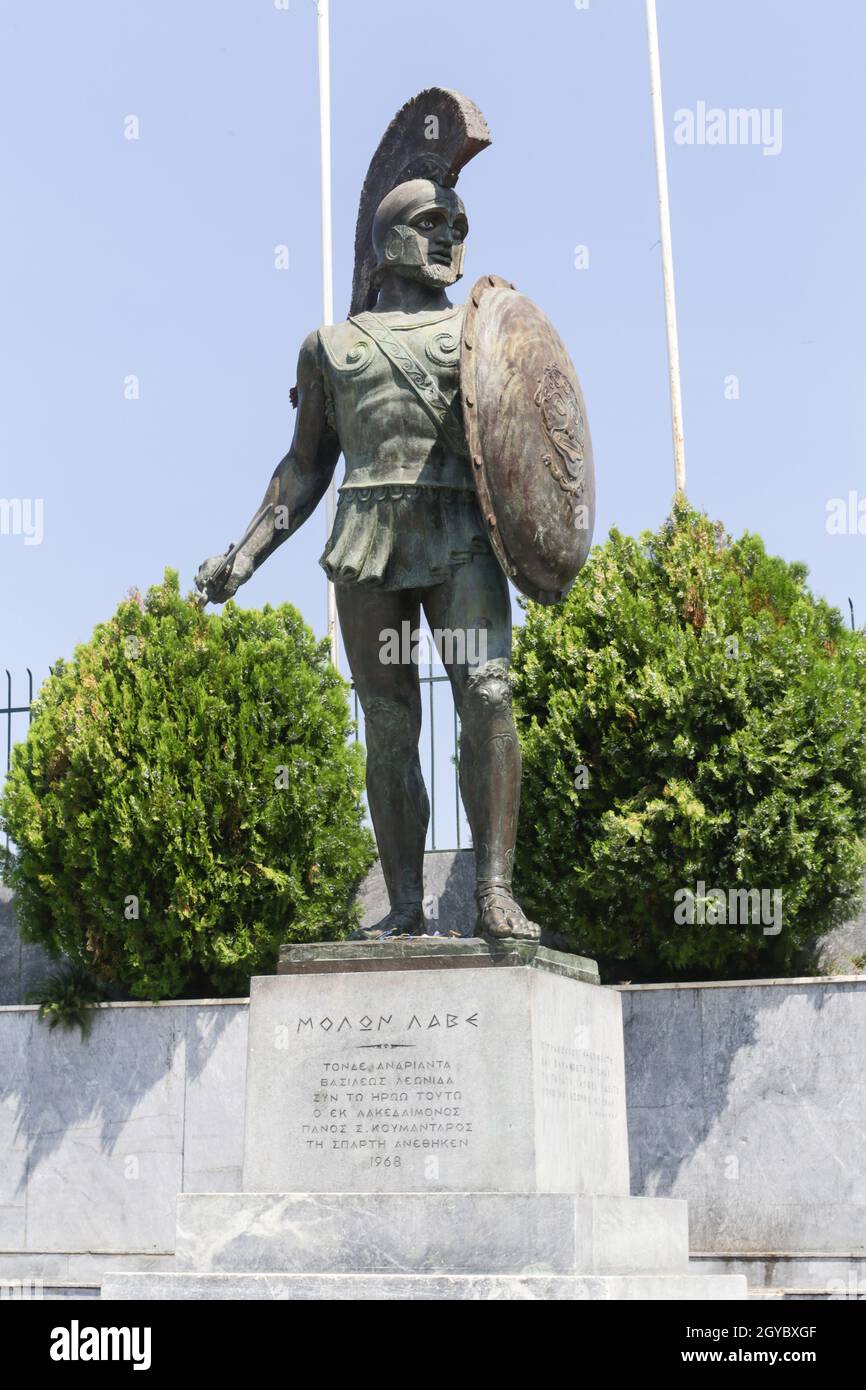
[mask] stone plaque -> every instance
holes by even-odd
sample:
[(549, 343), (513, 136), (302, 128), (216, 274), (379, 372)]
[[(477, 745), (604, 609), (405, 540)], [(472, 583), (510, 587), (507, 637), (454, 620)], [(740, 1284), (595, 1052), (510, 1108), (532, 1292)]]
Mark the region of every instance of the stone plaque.
[(619, 994), (538, 968), (519, 966), (497, 969), (355, 972), (258, 978), (252, 982), (247, 1092), (244, 1190), (272, 1192), (433, 1191), (560, 1191), (626, 1195), (628, 1174)]

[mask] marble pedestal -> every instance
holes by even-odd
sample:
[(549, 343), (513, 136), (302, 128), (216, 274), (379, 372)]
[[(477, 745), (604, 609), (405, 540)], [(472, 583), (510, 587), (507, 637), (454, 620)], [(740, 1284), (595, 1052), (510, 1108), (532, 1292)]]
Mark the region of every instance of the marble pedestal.
[(620, 994), (598, 986), (593, 962), (532, 946), (492, 950), (482, 941), (429, 938), (411, 942), (349, 943), (283, 948), (278, 976), (254, 979), (251, 990), (243, 1193), (185, 1194), (178, 1200), (176, 1274), (109, 1274), (102, 1289), (105, 1298), (445, 1299), (739, 1298), (746, 1294), (742, 1277), (689, 1274), (685, 1202), (630, 1197)]

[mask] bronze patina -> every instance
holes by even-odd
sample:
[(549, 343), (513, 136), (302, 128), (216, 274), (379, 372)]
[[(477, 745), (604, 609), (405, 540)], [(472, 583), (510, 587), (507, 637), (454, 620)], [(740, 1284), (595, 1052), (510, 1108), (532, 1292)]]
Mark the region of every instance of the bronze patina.
[(196, 582), (206, 601), (223, 602), (311, 515), (329, 485), (341, 452), (346, 463), (335, 520), (321, 563), (334, 583), (345, 649), (365, 718), (368, 799), (391, 909), (371, 935), (423, 934), (423, 862), (429, 807), (418, 755), (421, 715), (419, 671), (413, 658), (394, 660), (391, 634), (417, 630), (422, 609), (433, 632), (451, 636), (441, 651), (461, 721), (460, 786), (474, 840), (479, 935), (537, 941), (540, 929), (526, 917), (510, 891), (520, 798), (521, 759), (510, 704), (511, 611), (506, 572), (529, 594), (550, 602), (566, 591), (588, 549), (590, 531), (575, 519), (592, 513), (592, 459), (582, 395), (568, 355), (543, 313), (496, 276), (473, 289), (469, 309), (451, 304), (446, 292), (462, 274), (468, 218), (454, 186), (462, 166), (491, 141), (484, 117), (464, 96), (434, 87), (413, 98), (392, 121), (371, 162), (360, 201), (352, 306), (346, 321), (311, 333), (300, 348), (296, 393), (297, 417), (293, 439), (240, 543), (201, 565)]
[(509, 578), (526, 596), (545, 604), (561, 601), (570, 589), (589, 552), (594, 522), (595, 494), (592, 448), (581, 386), (567, 350), (549, 319), (537, 306), (500, 277), (489, 275), (474, 284), (466, 309), (461, 360), (461, 385), (464, 420), (474, 479), (491, 546)]

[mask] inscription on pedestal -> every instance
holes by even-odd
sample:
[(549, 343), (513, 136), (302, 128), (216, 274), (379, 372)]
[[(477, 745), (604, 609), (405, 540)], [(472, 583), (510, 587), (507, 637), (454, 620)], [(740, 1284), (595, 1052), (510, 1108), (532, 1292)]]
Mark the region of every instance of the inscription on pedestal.
[(451, 1063), (446, 1059), (412, 1062), (397, 1061), (373, 1063), (325, 1062), (319, 1090), (313, 1096), (311, 1121), (300, 1125), (308, 1149), (338, 1151), (357, 1150), (370, 1152), (370, 1166), (400, 1166), (402, 1150), (432, 1150), (468, 1148), (473, 1126)]
[[(349, 1043), (348, 1055), (334, 1052), (303, 1064), (309, 1073), (312, 1087), (308, 1111), (299, 1114), (300, 1138), (307, 1151), (323, 1156), (355, 1152), (367, 1156), (371, 1168), (402, 1168), (408, 1152), (431, 1153), (470, 1148), (473, 1126), (471, 1099), (466, 1090), (466, 1068), (444, 1054), (454, 1030), (479, 1028), (478, 1011), (465, 1015), (448, 1013), (423, 1016), (366, 1015), (357, 1020), (299, 1017), (294, 1026), (296, 1036), (319, 1032), (356, 1035)], [(408, 1040), (395, 1043), (389, 1036), (396, 1032)]]
[(261, 1192), (493, 1191), (627, 1191), (624, 1105), (615, 1080), (622, 1064), (619, 996), (561, 976), (521, 966), (505, 969), (420, 970), (292, 975), (254, 980), (251, 998), (244, 1189)]
[(621, 1059), (609, 1052), (603, 1052), (573, 1044), (557, 1044), (541, 1041), (541, 1093), (548, 1099), (561, 1102), (565, 1105), (578, 1105), (591, 1120), (607, 1121), (615, 1119), (622, 1104)]

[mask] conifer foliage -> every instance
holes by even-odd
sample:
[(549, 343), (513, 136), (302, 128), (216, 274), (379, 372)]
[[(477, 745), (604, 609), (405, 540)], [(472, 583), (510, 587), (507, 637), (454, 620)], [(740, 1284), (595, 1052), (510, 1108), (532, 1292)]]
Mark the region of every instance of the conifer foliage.
[(768, 555), (759, 537), (747, 534), (734, 542), (719, 525), (681, 502), (660, 530), (634, 539), (615, 532), (595, 550), (565, 603), (552, 609), (529, 604), (525, 626), (518, 631), (514, 665), (516, 711), (525, 764), (516, 872), (523, 899), (537, 919), (607, 965), (608, 978), (663, 979), (764, 976), (808, 971), (810, 942), (857, 909), (862, 898), (863, 838), (866, 833), (866, 637), (808, 589), (805, 566)]
[(4, 876), (16, 892), (16, 910), (24, 935), (139, 998), (247, 992), (251, 974), (272, 972), (280, 942), (338, 938), (354, 925), (353, 891), (374, 857), (371, 835), (363, 824), (363, 751), (352, 743), (346, 684), (328, 663), (327, 644), (318, 642), (291, 605), (245, 611), (230, 601), (220, 613), (206, 613), (180, 594), (177, 574), (167, 569), (163, 583), (125, 601), (68, 663), (60, 662), (39, 693), (27, 739), (16, 748), (0, 807), (0, 825), (16, 846)]

